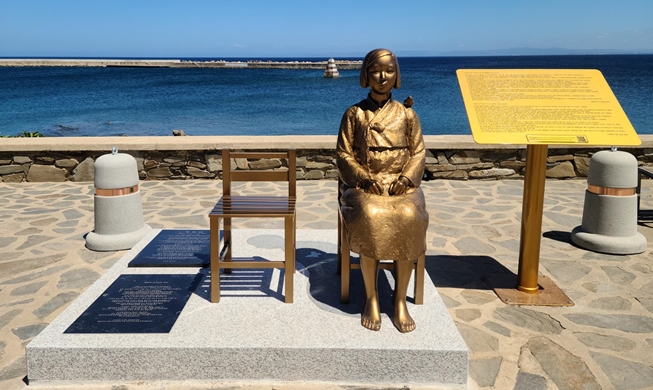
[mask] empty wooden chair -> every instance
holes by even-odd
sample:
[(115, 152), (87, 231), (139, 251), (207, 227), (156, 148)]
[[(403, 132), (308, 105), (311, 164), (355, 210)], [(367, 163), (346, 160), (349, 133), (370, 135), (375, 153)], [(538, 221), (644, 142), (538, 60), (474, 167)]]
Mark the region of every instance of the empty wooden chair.
[[(209, 214), (210, 224), (210, 260), (211, 282), (211, 302), (220, 302), (220, 269), (225, 269), (225, 273), (230, 273), (232, 269), (243, 268), (283, 268), (285, 272), (285, 303), (293, 303), (293, 277), (295, 270), (296, 182), (296, 153), (294, 149), (284, 152), (231, 152), (227, 149), (223, 149), (222, 153), (223, 183), (223, 195)], [(232, 259), (232, 218), (284, 218), (285, 256), (284, 261), (257, 261)], [(288, 181), (288, 193), (284, 196), (260, 195), (252, 196), (231, 194), (231, 183), (241, 181)], [(230, 158), (263, 159), (279, 158), (288, 160), (288, 170), (237, 170), (231, 169)], [(224, 229), (224, 246), (220, 249), (220, 224), (223, 220)]]

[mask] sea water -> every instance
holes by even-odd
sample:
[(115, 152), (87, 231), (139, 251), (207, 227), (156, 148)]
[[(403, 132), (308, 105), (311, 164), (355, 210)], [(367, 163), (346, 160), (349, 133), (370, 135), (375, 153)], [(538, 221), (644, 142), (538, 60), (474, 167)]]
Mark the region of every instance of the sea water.
[[(295, 69), (149, 68), (21, 67), (0, 67), (0, 135), (13, 135), (26, 131), (37, 131), (47, 136), (106, 136), (123, 135), (134, 136), (171, 135), (173, 129), (180, 129), (190, 135), (336, 135), (343, 112), (351, 105), (365, 98), (367, 92), (359, 87), (359, 70), (340, 70), (340, 78), (323, 78), (323, 70)], [(420, 117), (424, 134), (471, 134), (455, 71), (461, 68), (600, 69), (636, 130), (639, 134), (653, 134), (653, 55), (580, 55), (574, 56), (433, 57), (399, 58), (402, 80), (401, 88), (393, 92), (393, 97), (402, 102), (409, 94), (415, 100), (414, 108)], [(276, 60), (288, 61), (299, 60), (325, 61), (324, 58), (285, 58)]]

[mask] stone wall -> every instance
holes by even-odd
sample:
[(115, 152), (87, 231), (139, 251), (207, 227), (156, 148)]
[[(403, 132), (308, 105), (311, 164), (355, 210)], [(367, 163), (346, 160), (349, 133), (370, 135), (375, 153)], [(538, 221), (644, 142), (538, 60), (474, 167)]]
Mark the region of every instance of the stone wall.
[[(220, 179), (222, 170), (220, 152), (224, 148), (245, 151), (270, 151), (297, 148), (297, 177), (301, 180), (336, 179), (335, 154), (336, 136), (254, 136), (117, 137), (25, 138), (0, 138), (0, 182), (93, 181), (93, 165), (96, 158), (111, 151), (112, 147), (117, 147), (119, 151), (133, 155), (137, 162), (140, 179), (149, 180)], [(519, 179), (523, 177), (525, 164), (525, 145), (480, 145), (475, 143), (471, 136), (448, 136), (424, 136), (427, 151), (425, 179), (430, 180), (444, 179), (469, 180)], [(547, 177), (557, 179), (586, 178), (591, 154), (610, 147), (550, 146), (549, 151)], [(619, 148), (635, 155), (641, 165), (653, 164), (653, 135), (641, 135), (642, 145), (637, 147)], [(265, 161), (246, 161), (239, 159), (231, 161), (234, 168), (267, 169), (284, 169), (286, 162), (277, 160)]]
[[(526, 154), (525, 149), (512, 150), (498, 149), (489, 149), (487, 150), (431, 151), (431, 156), (426, 158), (426, 167), (425, 178), (430, 179), (450, 179), (463, 180), (486, 179), (517, 178), (523, 177), (526, 163)], [(550, 149), (547, 161), (547, 178), (560, 179), (580, 178), (587, 177), (590, 156), (598, 150), (577, 149), (572, 151), (565, 149)]]
[[(511, 178), (523, 178), (525, 163), (525, 149), (510, 149), (447, 150), (429, 149), (426, 160), (425, 180), (444, 179), (465, 180)], [(93, 181), (93, 164), (95, 159), (106, 152), (91, 151), (54, 152), (50, 151), (27, 151), (23, 152), (0, 152), (0, 182), (32, 182)], [(195, 150), (147, 151), (128, 151), (136, 160), (140, 178), (146, 180), (217, 179), (221, 178), (222, 164), (220, 153), (216, 151)], [(547, 177), (558, 179), (583, 178), (587, 176), (589, 161), (592, 154), (601, 149), (558, 149), (549, 149)], [(334, 149), (298, 149), (297, 178), (303, 180), (337, 179)], [(287, 166), (286, 161), (232, 159), (232, 167), (239, 169), (282, 169)], [(653, 163), (653, 149), (631, 148), (625, 150), (635, 155), (641, 164)]]

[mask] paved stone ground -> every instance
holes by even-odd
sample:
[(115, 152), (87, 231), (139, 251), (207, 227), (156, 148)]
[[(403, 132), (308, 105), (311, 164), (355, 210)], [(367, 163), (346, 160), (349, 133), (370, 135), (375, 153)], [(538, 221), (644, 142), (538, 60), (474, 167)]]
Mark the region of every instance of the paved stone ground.
[[(470, 376), (479, 388), (543, 390), (560, 389), (653, 389), (653, 254), (650, 247), (640, 255), (616, 256), (589, 252), (569, 244), (569, 231), (580, 224), (586, 183), (582, 181), (548, 181), (546, 187), (540, 271), (554, 280), (575, 302), (575, 307), (513, 307), (501, 303), (484, 282), (483, 275), (517, 270), (522, 192), (522, 181), (431, 181), (423, 184), (431, 220), (427, 240), (428, 246), (427, 269), (470, 349)], [(24, 389), (25, 366), (24, 347), (73, 300), (126, 252), (98, 253), (85, 249), (83, 235), (93, 229), (93, 204), (92, 185), (75, 183), (1, 183), (0, 189), (0, 389)], [(207, 213), (219, 196), (219, 181), (170, 181), (166, 182), (143, 182), (141, 187), (145, 220), (154, 228), (208, 228)], [(336, 183), (327, 181), (298, 182), (299, 202), (298, 229), (332, 229), (336, 227)], [(373, 387), (317, 384), (189, 384), (129, 384), (99, 385), (92, 388), (117, 390), (140, 389), (333, 389), (360, 390)], [(642, 207), (653, 209), (653, 182), (644, 182)], [(270, 185), (254, 183), (237, 188), (243, 193), (267, 192)], [(653, 225), (641, 224), (638, 229), (653, 244)], [(239, 224), (251, 227), (281, 227), (239, 220)]]

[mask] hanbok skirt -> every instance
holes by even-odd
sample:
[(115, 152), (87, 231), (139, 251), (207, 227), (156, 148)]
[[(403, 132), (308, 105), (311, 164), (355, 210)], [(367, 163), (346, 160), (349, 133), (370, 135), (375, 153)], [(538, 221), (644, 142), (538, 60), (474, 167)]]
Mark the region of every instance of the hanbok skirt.
[(341, 212), (344, 220), (349, 246), (353, 252), (379, 260), (413, 261), (427, 250), (425, 240), (429, 219), (425, 206), (424, 195), (420, 188), (412, 189), (408, 193), (393, 196), (368, 194), (362, 190), (353, 188), (345, 188), (341, 195)]

